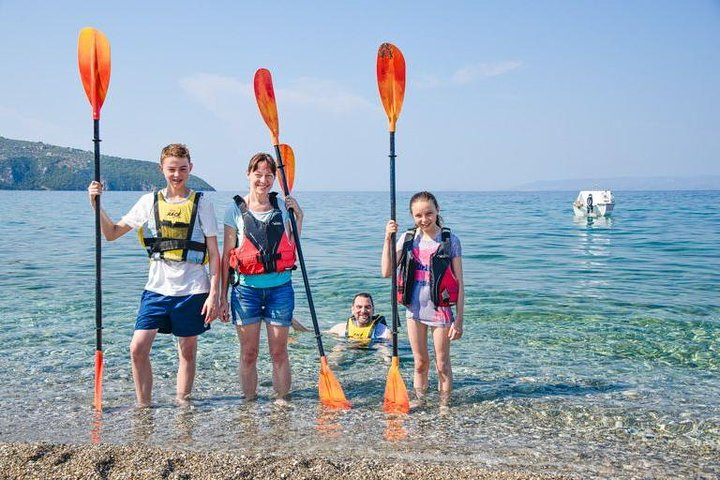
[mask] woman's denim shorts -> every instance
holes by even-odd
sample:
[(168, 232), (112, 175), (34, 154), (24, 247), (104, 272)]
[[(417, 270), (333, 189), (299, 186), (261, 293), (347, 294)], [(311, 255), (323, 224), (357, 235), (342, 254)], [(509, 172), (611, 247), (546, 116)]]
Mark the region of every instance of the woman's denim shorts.
[(294, 292), (291, 281), (275, 287), (258, 288), (241, 285), (233, 287), (231, 293), (231, 308), (233, 325), (250, 325), (264, 320), (271, 325), (286, 327), (290, 327), (294, 309)]

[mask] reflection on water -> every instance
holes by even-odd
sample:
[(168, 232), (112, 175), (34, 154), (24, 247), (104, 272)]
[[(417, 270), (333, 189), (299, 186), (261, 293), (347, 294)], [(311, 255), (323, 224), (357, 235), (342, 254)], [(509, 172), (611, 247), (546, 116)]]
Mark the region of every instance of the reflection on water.
[(151, 438), (155, 430), (155, 408), (135, 408), (130, 411), (131, 431), (131, 436), (133, 443), (146, 444), (151, 442)]
[(386, 426), (383, 437), (390, 442), (397, 442), (407, 439), (408, 433), (404, 425), (406, 418), (406, 416), (402, 414), (392, 414), (387, 416), (386, 421)]
[(342, 412), (324, 407), (323, 405), (318, 408), (318, 414), (315, 426), (316, 431), (325, 439), (338, 439), (342, 434), (342, 427), (340, 423), (340, 420), (342, 416)]
[(94, 444), (98, 444), (102, 442), (102, 411), (94, 411), (92, 421), (90, 433), (90, 443)]
[(602, 217), (587, 217), (573, 216), (573, 222), (577, 225), (582, 227), (595, 228), (612, 228), (613, 222), (613, 218), (604, 216)]
[(611, 285), (611, 275), (608, 271), (608, 261), (612, 254), (611, 232), (607, 231), (612, 227), (612, 219), (608, 217), (583, 217), (573, 216), (573, 223), (579, 227), (575, 230), (578, 240), (577, 246), (571, 250), (571, 254), (577, 256), (576, 260), (579, 267), (576, 272), (579, 276), (574, 291), (575, 296), (599, 299), (607, 296), (603, 290)]
[(184, 405), (179, 405), (176, 410), (175, 419), (175, 426), (174, 430), (175, 434), (175, 442), (178, 444), (190, 446), (193, 444), (193, 433), (195, 428), (196, 420), (193, 404), (191, 403)]

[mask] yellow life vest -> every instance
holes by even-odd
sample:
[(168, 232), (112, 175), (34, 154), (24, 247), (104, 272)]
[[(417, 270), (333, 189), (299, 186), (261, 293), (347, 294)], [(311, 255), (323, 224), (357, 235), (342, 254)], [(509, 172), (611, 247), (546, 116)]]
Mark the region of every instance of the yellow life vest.
[(367, 341), (371, 340), (376, 326), (381, 323), (385, 325), (385, 320), (383, 316), (379, 315), (374, 315), (371, 322), (366, 326), (362, 327), (357, 325), (352, 316), (347, 320), (346, 329), (346, 338), (358, 341)]
[(158, 191), (154, 193), (153, 212), (153, 217), (138, 230), (138, 237), (140, 242), (146, 249), (149, 257), (153, 260), (166, 260), (202, 264), (207, 262), (207, 249), (204, 235), (197, 220), (198, 206), (202, 193), (191, 191), (187, 199), (180, 203), (170, 203), (166, 201), (162, 192)]

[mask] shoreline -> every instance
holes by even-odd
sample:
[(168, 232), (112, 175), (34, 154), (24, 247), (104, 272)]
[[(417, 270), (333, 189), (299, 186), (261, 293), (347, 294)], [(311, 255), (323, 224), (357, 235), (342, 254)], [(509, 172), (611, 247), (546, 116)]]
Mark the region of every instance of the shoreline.
[(354, 480), (427, 479), (459, 480), (469, 479), (496, 480), (531, 480), (570, 479), (576, 477), (551, 473), (541, 474), (520, 471), (490, 469), (478, 465), (439, 463), (422, 461), (412, 462), (369, 458), (361, 456), (346, 460), (332, 460), (310, 455), (292, 454), (286, 456), (232, 453), (227, 453), (227, 446), (217, 445), (223, 452), (196, 452), (139, 445), (22, 443), (0, 443), (0, 479), (44, 479), (52, 478), (75, 479), (207, 479), (217, 480), (242, 478), (281, 479), (333, 479)]

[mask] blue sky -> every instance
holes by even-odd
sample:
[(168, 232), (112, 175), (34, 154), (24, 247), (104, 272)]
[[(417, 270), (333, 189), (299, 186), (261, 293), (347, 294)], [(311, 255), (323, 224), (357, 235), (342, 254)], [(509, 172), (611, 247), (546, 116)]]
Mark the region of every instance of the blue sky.
[(409, 80), (397, 131), (397, 184), (399, 190), (503, 190), (532, 181), (588, 177), (720, 175), (720, 1), (602, 1), (394, 2), (118, 1), (113, 2), (0, 0), (0, 136), (92, 150), (91, 113), (77, 73), (77, 34), (84, 25), (101, 29), (111, 41), (113, 68), (109, 92), (101, 114), (102, 153), (154, 161), (165, 144), (182, 141), (191, 147), (196, 173), (221, 190), (244, 190), (246, 161), (256, 151), (271, 151), (270, 136), (258, 113), (252, 91), (252, 76), (260, 66), (271, 70), (278, 100), (281, 140), (293, 146), (297, 160), (296, 190), (388, 190), (388, 122), (380, 105), (375, 77), (376, 52), (380, 42), (391, 41), (404, 52)]

